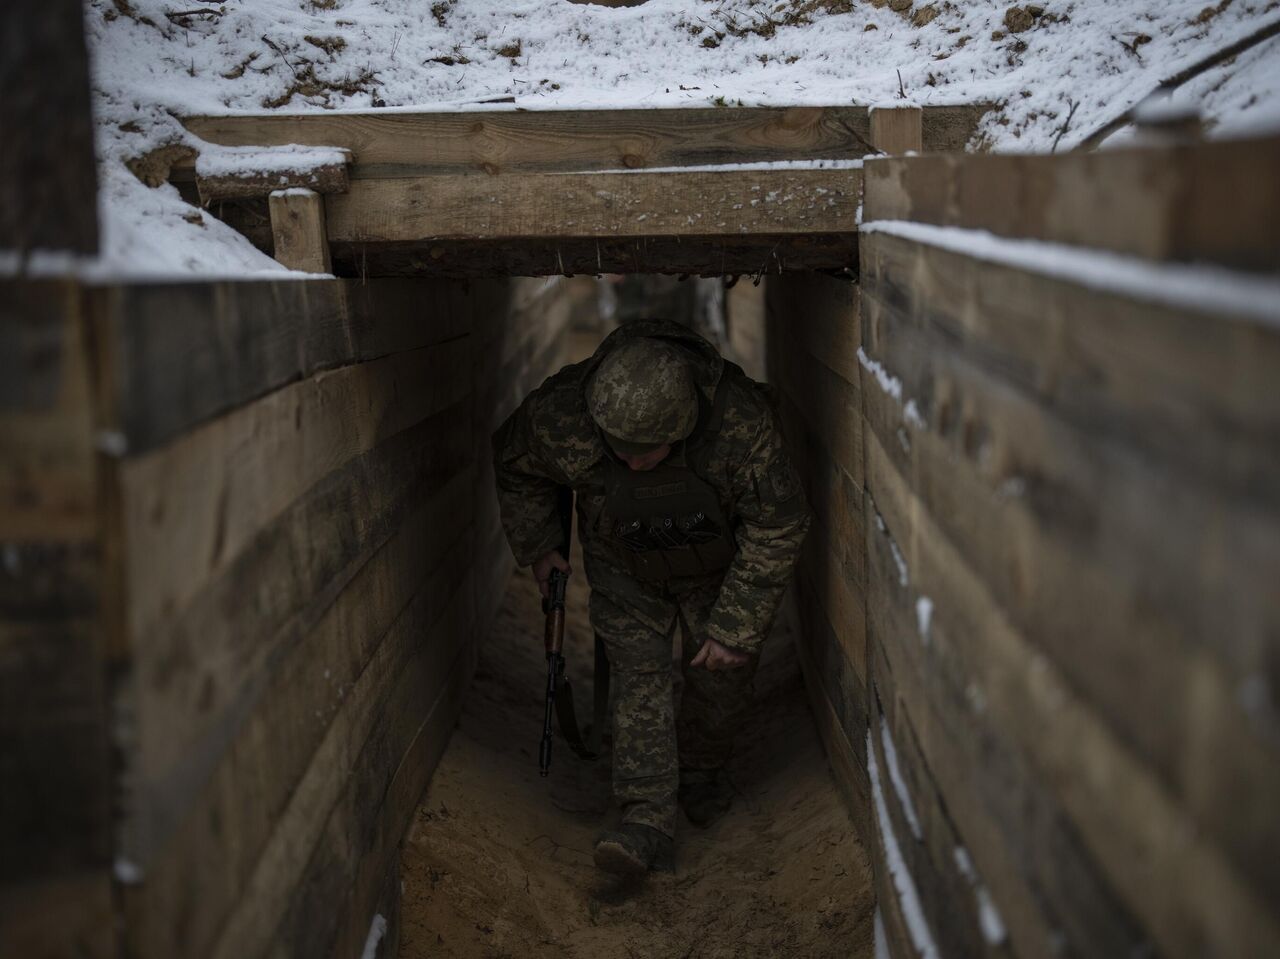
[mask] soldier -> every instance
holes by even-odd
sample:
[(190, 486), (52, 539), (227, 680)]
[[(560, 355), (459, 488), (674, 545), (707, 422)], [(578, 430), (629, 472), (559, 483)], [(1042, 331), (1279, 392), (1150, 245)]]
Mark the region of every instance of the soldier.
[[(614, 680), (612, 790), (622, 809), (622, 825), (600, 837), (594, 850), (597, 867), (623, 875), (672, 868), (677, 802), (695, 825), (706, 826), (729, 809), (731, 790), (722, 772), (745, 710), (761, 645), (770, 629), (809, 523), (809, 512), (763, 389), (697, 334), (668, 320), (640, 320), (615, 329), (588, 360), (564, 368), (531, 394), (494, 435), (496, 478), (504, 528), (518, 563), (530, 566), (545, 597), (551, 568), (570, 569), (555, 548), (562, 534), (556, 511), (556, 487), (568, 484), (577, 494), (579, 528), (589, 586), (591, 625), (605, 645)], [(672, 636), (677, 621), (681, 624), (684, 683), (678, 719), (673, 703)]]

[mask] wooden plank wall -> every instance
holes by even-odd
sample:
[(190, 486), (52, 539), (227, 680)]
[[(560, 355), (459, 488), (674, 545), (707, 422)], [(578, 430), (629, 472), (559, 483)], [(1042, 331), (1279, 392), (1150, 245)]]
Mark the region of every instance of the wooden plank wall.
[[(511, 559), (496, 529), (487, 435), (519, 397), (558, 365), (568, 313), (556, 281), (394, 281), (135, 286), (86, 290), (70, 297), (82, 315), (33, 329), (30, 350), (84, 365), (79, 396), (45, 393), (73, 413), (67, 484), (42, 494), (64, 527), (22, 508), (31, 528), (5, 529), (5, 540), (86, 539), (96, 604), (56, 607), (52, 614), (69, 662), (106, 689), (76, 688), (79, 724), (115, 749), (109, 793), (99, 766), (85, 761), (81, 819), (111, 810), (83, 842), (95, 882), (115, 896), (121, 952), (145, 957), (358, 956), (376, 912), (393, 917), (399, 890), (397, 849), (403, 829), (446, 742)], [(18, 441), (45, 442), (3, 476), (6, 500), (21, 499), (38, 468), (63, 462), (6, 398), (4, 425)], [(22, 651), (17, 598), (32, 577), (5, 583), (5, 652)], [(3, 719), (22, 737), (60, 714), (12, 704), (6, 697)], [(30, 664), (7, 654), (1, 676), (16, 685), (40, 677)], [(71, 613), (88, 621), (81, 641)]]
[[(858, 805), (874, 860), (888, 944), (894, 956), (1259, 956), (1280, 954), (1280, 717), (1274, 692), (1280, 679), (1280, 392), (1280, 298), (1268, 314), (1174, 303), (1167, 293), (1102, 288), (1088, 276), (999, 262), (987, 249), (890, 229), (862, 233), (860, 310), (826, 277), (769, 279), (770, 371), (783, 392), (787, 426), (807, 473), (819, 525), (797, 580), (806, 669), (834, 765)], [(1081, 159), (1017, 158), (889, 159), (867, 164), (867, 214), (991, 230), (999, 192), (1036, 182), (1041, 212), (1001, 221), (997, 232), (1075, 243), (1091, 237), (1049, 210), (1104, 209), (1101, 195), (1134, 169), (1164, 171), (1172, 191), (1161, 207), (1148, 188), (1132, 197), (1174, 236), (1146, 237), (1124, 217), (1099, 218), (1093, 246), (1159, 261), (1190, 254), (1219, 263), (1230, 287), (1278, 290), (1272, 251), (1220, 241), (1280, 220), (1273, 192), (1239, 191), (1234, 200), (1178, 171), (1205, 169), (1209, 153), (1242, 184), (1268, 180), (1270, 146), (1254, 143), (1088, 158), (1091, 177), (1078, 176)], [(1220, 196), (1213, 231), (1187, 230), (1187, 215), (1208, 209), (1201, 188)], [(929, 180), (944, 165), (957, 180)]]

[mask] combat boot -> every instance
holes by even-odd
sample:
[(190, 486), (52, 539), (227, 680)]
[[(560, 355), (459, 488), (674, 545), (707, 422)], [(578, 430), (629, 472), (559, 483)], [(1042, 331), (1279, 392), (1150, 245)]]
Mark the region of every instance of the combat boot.
[(594, 859), (596, 866), (602, 870), (622, 876), (639, 877), (650, 871), (674, 871), (673, 840), (657, 829), (639, 823), (625, 823), (615, 830), (607, 831), (600, 836), (595, 846)]
[(692, 824), (701, 828), (707, 828), (726, 813), (732, 804), (733, 788), (719, 770), (706, 771), (682, 771), (677, 797), (679, 804)]

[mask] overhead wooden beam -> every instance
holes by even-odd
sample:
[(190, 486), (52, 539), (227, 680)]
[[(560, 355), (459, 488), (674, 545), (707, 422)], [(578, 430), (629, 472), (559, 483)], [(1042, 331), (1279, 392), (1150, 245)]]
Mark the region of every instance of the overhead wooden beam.
[[(823, 158), (857, 158), (872, 153), (869, 110), (859, 106), (778, 108), (707, 108), (577, 111), (474, 110), (465, 112), (262, 114), (189, 118), (184, 122), (193, 133), (208, 142), (233, 146), (304, 145), (346, 147), (356, 156), (352, 178), (479, 172), (494, 174), (566, 171), (590, 171)], [(962, 150), (990, 105), (927, 107), (923, 113), (923, 149), (930, 151)]]
[(715, 236), (766, 233), (778, 234), (855, 232), (861, 180), (859, 168), (838, 169), (554, 175), (510, 175), (497, 179), (472, 175), (353, 181), (349, 193), (328, 197), (329, 236), (335, 241), (405, 242), (434, 239), (539, 238), (603, 238), (619, 236)]
[(333, 243), (333, 271), (340, 276), (431, 276), (454, 277), (550, 276), (566, 274), (659, 273), (674, 275), (775, 275), (783, 273), (823, 271), (851, 275), (858, 266), (858, 236), (854, 233), (804, 233), (700, 237), (676, 236), (630, 236), (594, 238), (456, 240), (420, 243)]
[(329, 245), (326, 231), (324, 201), (318, 193), (303, 189), (276, 191), (270, 195), (269, 205), (275, 246), (275, 258), (288, 268), (306, 272), (327, 274), (332, 272)]

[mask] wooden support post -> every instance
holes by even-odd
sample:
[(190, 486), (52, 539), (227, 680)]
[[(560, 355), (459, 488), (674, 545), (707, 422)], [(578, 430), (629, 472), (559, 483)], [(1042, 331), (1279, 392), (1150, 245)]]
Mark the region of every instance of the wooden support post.
[(922, 124), (922, 111), (920, 107), (909, 106), (905, 107), (873, 107), (870, 114), (870, 140), (875, 147), (889, 155), (903, 154), (909, 151), (921, 152), (923, 147)]
[(305, 189), (291, 189), (270, 193), (269, 204), (276, 260), (290, 269), (315, 273), (332, 273), (332, 267), (325, 220), (324, 199), (319, 193)]

